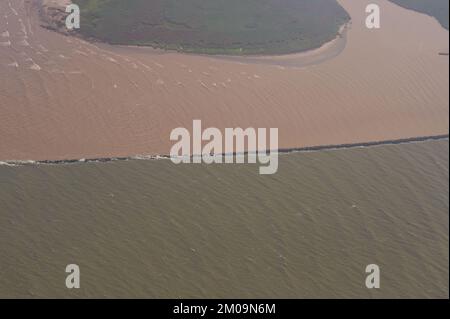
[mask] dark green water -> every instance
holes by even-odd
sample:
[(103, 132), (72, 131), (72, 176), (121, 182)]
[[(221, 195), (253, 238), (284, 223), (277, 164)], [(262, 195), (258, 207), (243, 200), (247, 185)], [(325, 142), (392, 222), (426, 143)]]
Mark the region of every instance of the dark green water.
[[(449, 145), (447, 140), (411, 144), (297, 154), (280, 155), (279, 174), (261, 177), (255, 165), (176, 166), (167, 160), (44, 166), (0, 167), (0, 297), (233, 297), (237, 298), (368, 297), (429, 297), (448, 298), (449, 268)], [(65, 286), (65, 266), (73, 262), (81, 267), (81, 289), (69, 291)], [(368, 290), (365, 286), (365, 266), (374, 263), (381, 267), (381, 290)]]
[(448, 30), (449, 28), (449, 0), (429, 0), (425, 1), (421, 0), (389, 0), (403, 7), (423, 13), (427, 14), (436, 18), (442, 26)]

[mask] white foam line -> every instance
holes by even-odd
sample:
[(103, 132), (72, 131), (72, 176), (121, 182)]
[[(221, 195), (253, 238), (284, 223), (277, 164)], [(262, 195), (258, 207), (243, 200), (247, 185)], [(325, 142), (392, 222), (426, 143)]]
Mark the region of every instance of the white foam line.
[(32, 35), (34, 34), (32, 28), (29, 16), (27, 19), (27, 21), (28, 29), (30, 34)]
[[(296, 149), (295, 148), (289, 149), (284, 149), (272, 150), (280, 155), (287, 155), (299, 153), (325, 152), (332, 151), (343, 151), (351, 149), (364, 148), (401, 145), (408, 144), (425, 143), (431, 141), (439, 141), (444, 140), (448, 141), (450, 137), (442, 135), (444, 136), (438, 136), (420, 137), (404, 140), (384, 141), (368, 143), (362, 143), (367, 145), (356, 144), (316, 147), (308, 147)], [(50, 160), (44, 161), (22, 160), (13, 160), (0, 162), (0, 165), (20, 166), (27, 165), (68, 165), (80, 163), (106, 163), (119, 161), (142, 160), (171, 160), (170, 156), (164, 155), (136, 155), (122, 158), (118, 157), (91, 159), (86, 159), (84, 158), (76, 160), (58, 160), (54, 161)], [(236, 156), (233, 154), (214, 154), (215, 157)], [(178, 156), (174, 158), (186, 158), (182, 156)]]
[(85, 52), (79, 50), (75, 50), (75, 53), (80, 54), (78, 55), (87, 56), (85, 57), (89, 56), (89, 54)]
[(152, 71), (153, 69), (147, 65), (139, 61), (137, 61), (138, 63), (139, 64), (148, 70), (148, 71)]
[(117, 64), (119, 62), (113, 58), (108, 56), (104, 56), (106, 59), (107, 60), (110, 62)]
[(10, 2), (8, 3), (10, 8), (14, 15), (18, 16), (18, 14), (16, 10), (12, 7)]
[(200, 80), (197, 81), (205, 88), (208, 89), (208, 87), (205, 83)]
[(30, 45), (27, 40), (24, 39), (18, 42), (19, 45), (29, 47)]
[(11, 163), (5, 162), (0, 161), (0, 166), (4, 166), (13, 167), (18, 166), (16, 165)]
[(30, 65), (30, 69), (38, 71), (42, 70), (41, 69), (41, 68), (38, 64), (34, 63), (33, 64), (31, 67)]
[(9, 64), (7, 64), (7, 66), (12, 67), (18, 68), (19, 66), (19, 64), (15, 61)]
[(50, 73), (59, 74), (65, 74), (65, 72), (61, 70), (55, 69), (54, 69), (50, 71)]
[(46, 52), (50, 51), (42, 45), (40, 44), (37, 46), (42, 50), (40, 51)]

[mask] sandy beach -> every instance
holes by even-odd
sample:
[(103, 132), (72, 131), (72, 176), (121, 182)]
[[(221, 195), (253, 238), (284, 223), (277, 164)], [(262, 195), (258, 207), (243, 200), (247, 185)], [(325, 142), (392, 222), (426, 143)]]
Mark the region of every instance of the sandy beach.
[[(50, 160), (168, 154), (173, 143), (169, 139), (170, 132), (177, 127), (192, 128), (192, 119), (201, 119), (205, 127), (278, 127), (280, 136), (279, 146), (284, 149), (323, 145), (346, 144), (448, 134), (449, 122), (449, 58), (438, 53), (448, 52), (448, 33), (434, 18), (402, 8), (385, 0), (368, 1), (338, 0), (353, 18), (344, 38), (316, 51), (285, 57), (262, 57), (236, 60), (157, 51), (145, 48), (121, 47), (90, 43), (78, 38), (65, 36), (40, 27), (37, 2), (30, 0), (0, 0), (0, 141), (0, 161), (17, 160)], [(369, 3), (380, 4), (382, 12), (382, 27), (378, 31), (365, 28), (365, 6)]]

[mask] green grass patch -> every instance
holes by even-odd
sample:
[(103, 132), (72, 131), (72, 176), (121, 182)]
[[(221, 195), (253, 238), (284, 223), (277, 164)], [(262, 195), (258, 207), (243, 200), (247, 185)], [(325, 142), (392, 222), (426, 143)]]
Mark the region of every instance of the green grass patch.
[(334, 0), (125, 0), (73, 0), (81, 7), (81, 25), (80, 34), (113, 44), (138, 45), (145, 45), (182, 51), (215, 54), (276, 54), (298, 52), (318, 47), (336, 36), (340, 26), (349, 20), (348, 13)]

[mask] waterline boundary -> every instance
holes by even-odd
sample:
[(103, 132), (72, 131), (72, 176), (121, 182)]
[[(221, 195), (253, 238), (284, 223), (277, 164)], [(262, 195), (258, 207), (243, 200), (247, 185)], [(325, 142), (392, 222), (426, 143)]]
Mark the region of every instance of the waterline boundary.
[[(330, 145), (324, 145), (293, 148), (280, 148), (276, 151), (272, 149), (272, 152), (280, 154), (305, 153), (324, 151), (340, 150), (373, 147), (387, 145), (397, 145), (421, 142), (444, 140), (449, 139), (449, 134), (445, 134), (441, 135), (437, 135), (416, 137), (399, 139), (388, 140), (367, 142)], [(37, 161), (31, 160), (8, 160), (0, 161), (0, 166), (23, 166), (46, 165), (64, 165), (90, 163), (106, 163), (120, 161), (147, 160), (169, 160), (171, 159), (170, 155), (133, 155), (135, 156), (115, 157), (81, 158), (79, 159), (52, 160), (41, 160)], [(253, 154), (256, 152), (241, 152), (243, 153), (223, 154), (214, 154), (214, 156), (244, 156), (249, 154)], [(198, 155), (193, 155), (192, 157), (200, 156)]]

